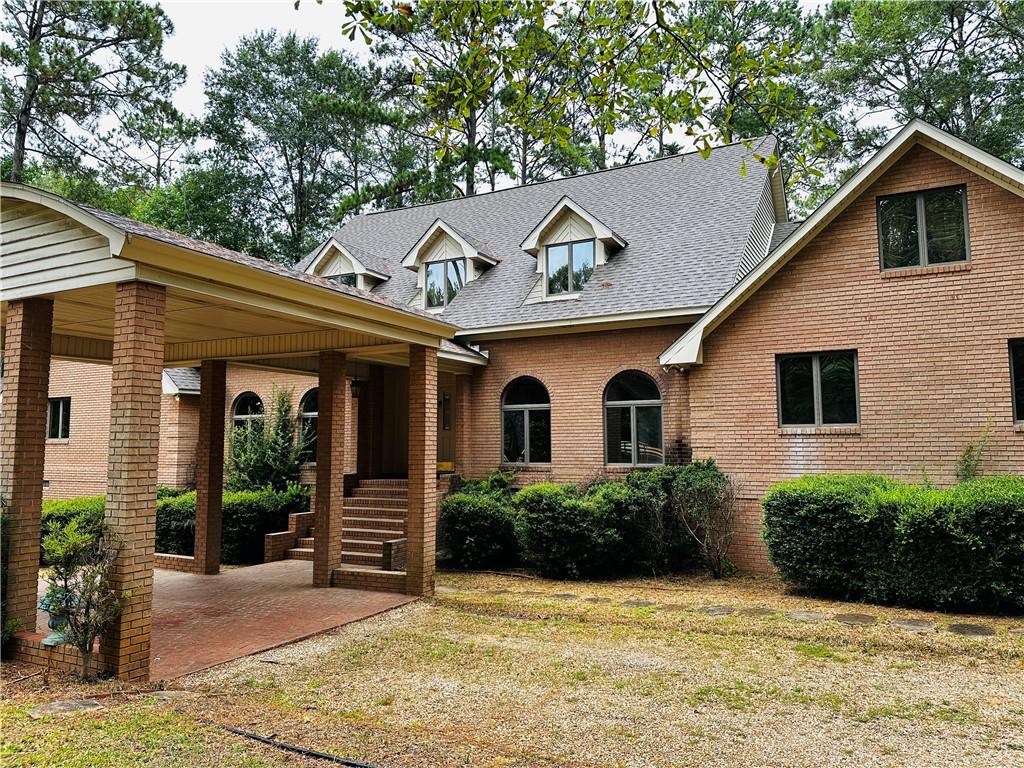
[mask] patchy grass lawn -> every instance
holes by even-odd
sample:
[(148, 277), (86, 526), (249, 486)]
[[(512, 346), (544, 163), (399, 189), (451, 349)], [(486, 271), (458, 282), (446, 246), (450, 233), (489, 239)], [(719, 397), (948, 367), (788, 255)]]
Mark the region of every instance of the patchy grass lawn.
[[(310, 640), (208, 670), (170, 685), (189, 692), (164, 702), (109, 682), (83, 691), (78, 685), (44, 688), (37, 678), (8, 687), (3, 703), (3, 765), (218, 766), (326, 765), (249, 742), (216, 727), (224, 724), (386, 768), (401, 766), (1024, 766), (1024, 638), (1007, 632), (1024, 620), (952, 616), (810, 600), (787, 595), (773, 579), (735, 579), (717, 584), (695, 579), (572, 584), (494, 576), (442, 574), (437, 597)], [(39, 701), (108, 693), (103, 711), (31, 720), (26, 711)], [(870, 626), (848, 626), (831, 620), (799, 621), (784, 615), (795, 611), (870, 614), (879, 620)], [(948, 624), (976, 622), (996, 628), (994, 636), (965, 637), (943, 630)], [(898, 619), (924, 619), (940, 629), (913, 634), (890, 623)], [(737, 609), (726, 615), (709, 615), (699, 609), (714, 605)]]

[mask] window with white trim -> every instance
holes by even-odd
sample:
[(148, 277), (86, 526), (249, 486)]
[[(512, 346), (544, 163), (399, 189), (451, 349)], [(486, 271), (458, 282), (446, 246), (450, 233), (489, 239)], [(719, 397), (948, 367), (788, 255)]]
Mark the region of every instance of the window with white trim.
[(313, 388), (304, 394), (300, 401), (299, 414), (300, 444), (300, 460), (305, 463), (316, 463), (317, 451), (318, 407), (318, 388)]
[(777, 355), (777, 390), (779, 422), (781, 427), (852, 426), (859, 424), (857, 352), (853, 350)]
[(425, 266), (425, 295), (427, 308), (442, 308), (448, 305), (465, 285), (466, 279), (466, 264), (464, 258), (455, 260), (428, 262)]
[(1015, 422), (1024, 423), (1024, 339), (1013, 339), (1009, 343), (1013, 417)]
[(546, 295), (554, 295), (579, 292), (593, 273), (594, 267), (594, 239), (580, 241), (554, 244), (546, 246)]
[(657, 384), (650, 376), (639, 371), (624, 371), (613, 378), (606, 387), (604, 398), (605, 424), (605, 460), (607, 464), (638, 466), (664, 464), (661, 394)]
[(969, 259), (966, 186), (962, 185), (877, 197), (877, 211), (881, 270), (888, 270), (963, 262)]
[(53, 440), (60, 440), (69, 439), (70, 431), (71, 397), (48, 398), (47, 425), (47, 438)]
[(502, 402), (502, 462), (508, 464), (548, 464), (551, 460), (551, 408), (549, 395), (543, 384), (533, 377), (523, 376), (510, 382), (503, 393)]
[(244, 392), (235, 399), (232, 409), (232, 423), (235, 428), (250, 426), (255, 423), (262, 423), (264, 416), (264, 404), (260, 397), (252, 392)]

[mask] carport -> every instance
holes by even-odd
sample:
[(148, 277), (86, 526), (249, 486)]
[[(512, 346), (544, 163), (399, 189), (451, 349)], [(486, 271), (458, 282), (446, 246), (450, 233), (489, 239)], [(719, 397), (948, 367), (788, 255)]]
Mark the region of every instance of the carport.
[(432, 594), (436, 497), (437, 350), (457, 329), (434, 316), (343, 285), (81, 205), (32, 187), (2, 185), (2, 252), (0, 256), (0, 320), (3, 326), (3, 393), (0, 432), (0, 494), (6, 496), (11, 523), (7, 614), (28, 628), (35, 625), (48, 377), (52, 357), (111, 364), (112, 376), (106, 522), (122, 543), (113, 583), (123, 597), (121, 618), (101, 643), (100, 663), (106, 671), (126, 680), (146, 680), (150, 669), (157, 467), (162, 368), (193, 365), (201, 367), (201, 411), (196, 473), (197, 505), (195, 557), (185, 566), (195, 574), (217, 574), (220, 558), (220, 523), (223, 473), (225, 368), (228, 361), (316, 372), (320, 379), (313, 586), (329, 587), (340, 567), (345, 445), (346, 367), (384, 352), (400, 353), (408, 366), (408, 506), (405, 590), (408, 595)]

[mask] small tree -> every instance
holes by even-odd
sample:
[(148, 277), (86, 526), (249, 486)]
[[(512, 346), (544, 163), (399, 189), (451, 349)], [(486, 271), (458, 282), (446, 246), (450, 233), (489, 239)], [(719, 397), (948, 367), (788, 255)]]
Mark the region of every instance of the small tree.
[(729, 575), (735, 571), (735, 566), (728, 554), (732, 539), (733, 523), (735, 512), (735, 489), (732, 480), (719, 469), (714, 459), (691, 463), (674, 479), (673, 488), (674, 510), (683, 526), (698, 544), (709, 571), (714, 578), (721, 578)]
[(291, 398), (288, 391), (276, 388), (272, 391), (270, 408), (264, 419), (250, 419), (244, 426), (234, 426), (230, 431), (227, 465), (227, 488), (232, 491), (257, 490), (269, 487), (277, 491), (284, 491), (298, 481), (300, 470), (302, 443), (297, 437), (296, 420), (293, 415)]
[(45, 537), (42, 544), (46, 560), (51, 564), (46, 599), (50, 613), (65, 620), (66, 624), (62, 632), (67, 642), (78, 649), (81, 659), (81, 678), (87, 681), (92, 675), (93, 647), (98, 637), (110, 628), (120, 614), (121, 608), (118, 596), (110, 585), (110, 575), (115, 565), (119, 545), (109, 530), (104, 529), (98, 539), (82, 528), (77, 519), (66, 526), (56, 529)]
[(957, 460), (956, 469), (957, 482), (962, 483), (977, 478), (980, 474), (980, 467), (990, 438), (992, 424), (990, 420), (983, 429), (978, 438), (965, 446)]

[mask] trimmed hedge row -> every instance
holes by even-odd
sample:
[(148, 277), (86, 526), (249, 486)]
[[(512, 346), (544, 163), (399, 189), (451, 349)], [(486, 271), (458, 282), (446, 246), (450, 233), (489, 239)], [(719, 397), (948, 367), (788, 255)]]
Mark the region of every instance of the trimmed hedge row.
[(819, 475), (783, 482), (771, 488), (762, 503), (764, 511), (763, 534), (772, 562), (786, 580), (825, 595), (930, 608), (1024, 609), (1024, 476), (986, 477), (943, 489), (903, 483), (875, 475)]
[(543, 576), (562, 579), (605, 578), (631, 573), (655, 573), (691, 567), (696, 560), (696, 547), (673, 506), (677, 484), (687, 477), (692, 483), (698, 469), (719, 472), (712, 461), (684, 467), (666, 467), (630, 473), (624, 481), (604, 481), (585, 486), (549, 483), (534, 484), (515, 492), (510, 475), (495, 475), (481, 481), (469, 481), (442, 501), (438, 524), (439, 548), (445, 553), (449, 566), (466, 569), (500, 568), (524, 562), (536, 568)]
[[(226, 564), (254, 564), (263, 562), (265, 533), (286, 529), (288, 514), (308, 511), (309, 493), (304, 487), (294, 486), (283, 492), (269, 490), (224, 492), (222, 507), (222, 562)], [(158, 491), (156, 528), (156, 552), (193, 556), (196, 507), (195, 492), (161, 487)], [(98, 537), (103, 524), (105, 500), (102, 496), (43, 502), (42, 537), (76, 519), (86, 531)]]

